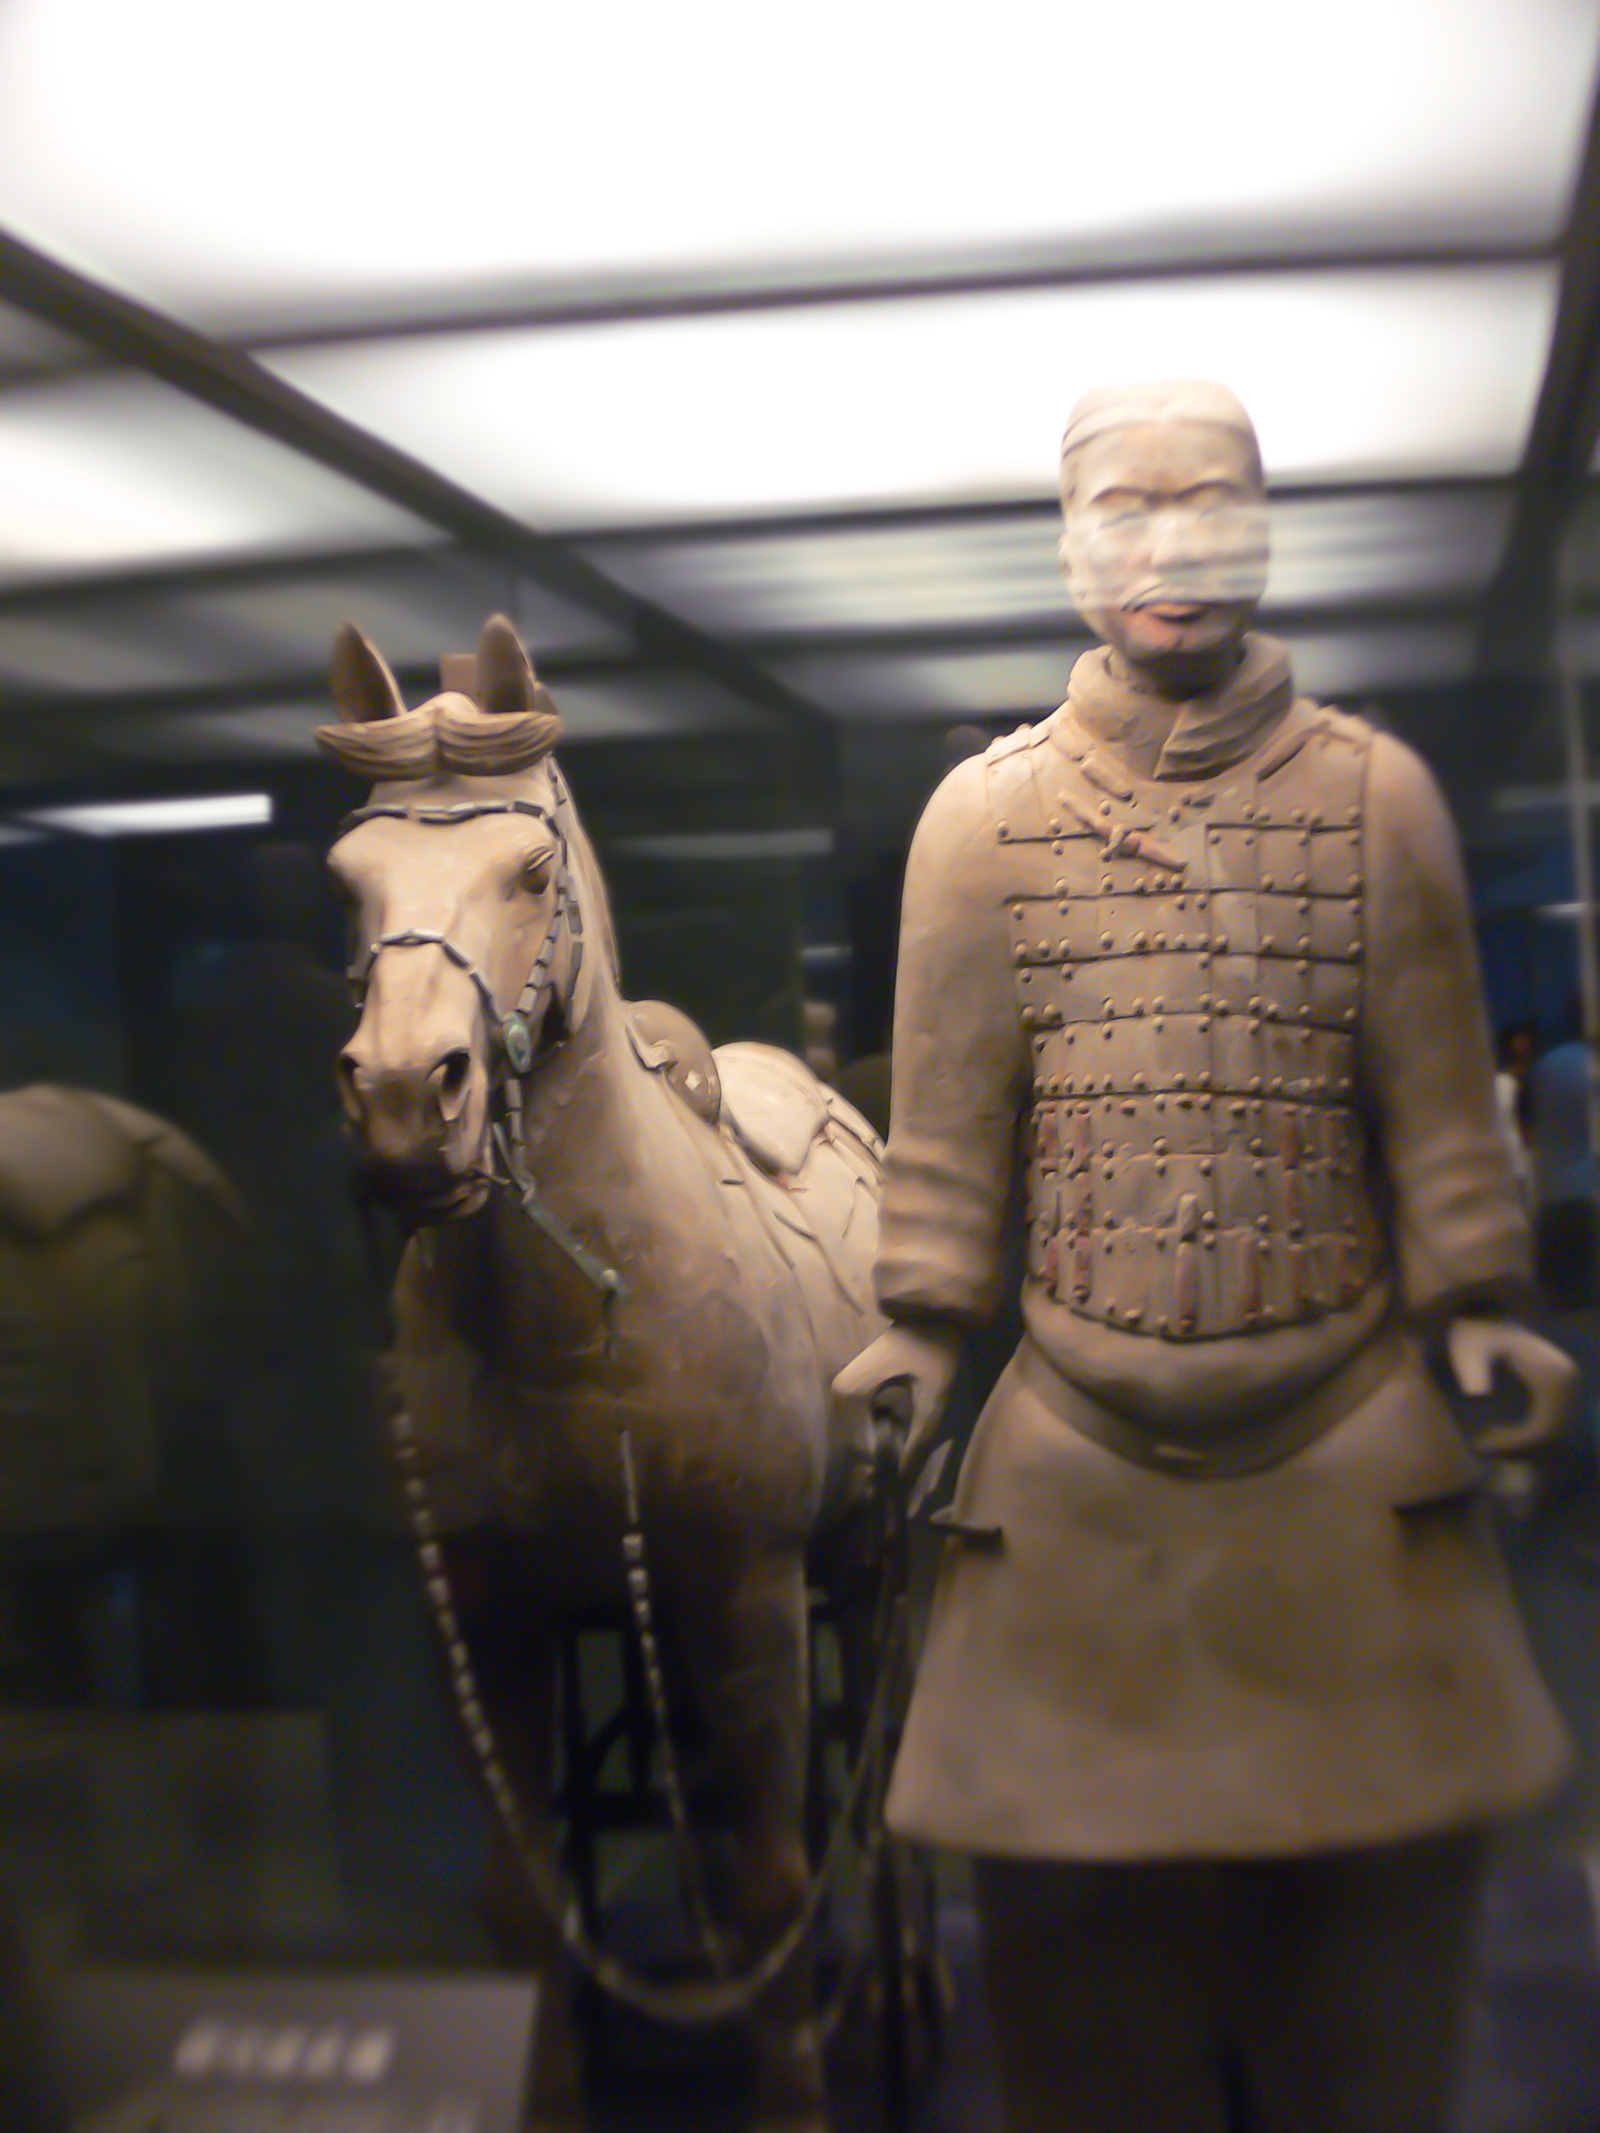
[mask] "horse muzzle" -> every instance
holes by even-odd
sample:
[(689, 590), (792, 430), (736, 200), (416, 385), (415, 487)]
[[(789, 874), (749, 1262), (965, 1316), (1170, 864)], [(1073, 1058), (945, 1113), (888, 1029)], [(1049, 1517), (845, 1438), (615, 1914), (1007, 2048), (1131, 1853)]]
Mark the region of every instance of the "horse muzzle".
[(486, 1128), (487, 1076), (468, 1048), (453, 1046), (428, 1065), (367, 1066), (354, 1041), (339, 1060), (338, 1085), (346, 1126), (356, 1145), (356, 1170), (363, 1189), (401, 1216), (408, 1214), (418, 1221), (442, 1220), (480, 1206), (488, 1188), (480, 1165)]
[(456, 1171), (443, 1164), (398, 1164), (376, 1157), (364, 1149), (358, 1151), (352, 1168), (359, 1196), (384, 1207), (405, 1230), (438, 1224), (477, 1212), (484, 1204), (491, 1188), (489, 1178), (480, 1170)]

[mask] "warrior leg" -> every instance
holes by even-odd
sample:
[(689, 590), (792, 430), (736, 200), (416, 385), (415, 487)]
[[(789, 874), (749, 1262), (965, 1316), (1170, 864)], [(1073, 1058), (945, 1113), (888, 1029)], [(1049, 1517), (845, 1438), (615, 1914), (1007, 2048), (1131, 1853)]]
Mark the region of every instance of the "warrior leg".
[(1242, 1862), (1229, 1868), (1240, 1968), (1239, 2042), (1252, 2102), (1252, 2125), (1264, 2133), (1441, 2133), (1452, 2122), (1475, 1919), (1485, 1848), (1480, 1832), (1458, 1834), (1277, 1862)]
[(1213, 1898), (1209, 1869), (1176, 1865), (1094, 1864), (978, 1857), (973, 1865), (988, 2000), (1007, 2133), (1224, 2133), (1228, 2123), (1223, 2050), (1211, 1996), (1210, 1934)]

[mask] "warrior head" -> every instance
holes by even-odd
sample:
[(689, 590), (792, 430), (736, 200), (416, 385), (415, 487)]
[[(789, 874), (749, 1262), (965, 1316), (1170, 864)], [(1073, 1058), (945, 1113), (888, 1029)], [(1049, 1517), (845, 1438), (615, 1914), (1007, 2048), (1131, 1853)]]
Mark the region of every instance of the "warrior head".
[(1179, 380), (1092, 390), (1073, 409), (1061, 447), (1061, 494), (1065, 528), (1059, 546), (1073, 598), (1090, 625), (1162, 696), (1185, 700), (1222, 686), (1240, 661), (1243, 637), (1266, 581), (1267, 523), (1262, 461), (1250, 417), (1229, 390), (1206, 380)]

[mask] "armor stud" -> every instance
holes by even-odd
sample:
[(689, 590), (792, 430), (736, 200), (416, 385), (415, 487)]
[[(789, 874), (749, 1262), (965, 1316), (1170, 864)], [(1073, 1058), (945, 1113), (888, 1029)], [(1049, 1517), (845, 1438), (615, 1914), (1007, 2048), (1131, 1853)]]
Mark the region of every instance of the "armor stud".
[(1074, 1301), (1081, 1306), (1089, 1302), (1092, 1292), (1092, 1256), (1087, 1243), (1081, 1242), (1074, 1247), (1072, 1258)]

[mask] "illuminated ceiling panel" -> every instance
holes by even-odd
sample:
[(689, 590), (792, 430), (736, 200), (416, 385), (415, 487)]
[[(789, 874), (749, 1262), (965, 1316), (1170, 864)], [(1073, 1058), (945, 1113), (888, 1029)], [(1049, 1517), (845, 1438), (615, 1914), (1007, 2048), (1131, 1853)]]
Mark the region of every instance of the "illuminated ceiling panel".
[(1282, 246), (1552, 236), (1571, 188), (1600, 29), (1592, 0), (1345, 0), (1336, 17), (1278, 0), (1227, 0), (1198, 18), (1189, 0), (1148, 0), (1137, 12), (995, 0), (978, 17), (947, 0), (923, 8), (818, 0), (800, 17), (734, 0), (599, 0), (588, 6), (460, 0), (444, 13), (409, 0), (278, 0), (268, 18), (198, 0), (12, 0), (0, 14), (0, 202), (21, 234), (184, 315), (214, 324), (430, 302), (742, 266), (775, 268), (985, 252), (1174, 253), (1241, 240)]
[[(913, 524), (662, 541), (622, 540), (589, 544), (588, 554), (607, 574), (708, 631), (730, 634), (788, 634), (813, 630), (939, 628), (975, 621), (1058, 619), (1070, 628), (1072, 617), (1057, 557), (1058, 522), (1053, 511), (1021, 509), (1003, 516)], [(1470, 490), (1291, 498), (1273, 505), (1269, 608), (1476, 593), (1488, 582), (1500, 557), (1509, 511), (1509, 492)]]
[(592, 543), (586, 551), (599, 567), (628, 587), (708, 631), (732, 634), (949, 624), (971, 618), (1020, 619), (1057, 614), (1070, 626), (1071, 614), (1056, 554), (1055, 514), (1028, 510), (993, 519), (651, 543)]
[(1228, 379), (1254, 413), (1270, 473), (1280, 480), (1503, 473), (1518, 460), (1541, 374), (1555, 299), (1553, 267), (1311, 273), (851, 304), (600, 327), (474, 332), (284, 351), (271, 367), (337, 412), (536, 525), (554, 529), (857, 504), (1050, 495), (1057, 442), (1071, 401), (1088, 384), (1150, 374), (1153, 350), (1182, 352), (1185, 369)]
[(124, 375), (97, 374), (53, 383), (13, 386), (0, 392), (0, 581), (158, 564), (190, 563), (293, 549), (421, 539), (425, 531), (409, 515), (161, 384)]

